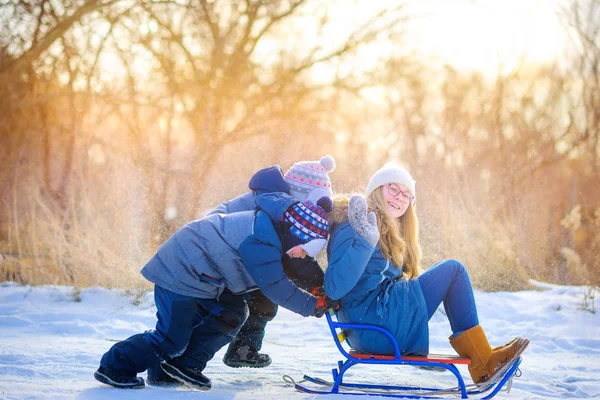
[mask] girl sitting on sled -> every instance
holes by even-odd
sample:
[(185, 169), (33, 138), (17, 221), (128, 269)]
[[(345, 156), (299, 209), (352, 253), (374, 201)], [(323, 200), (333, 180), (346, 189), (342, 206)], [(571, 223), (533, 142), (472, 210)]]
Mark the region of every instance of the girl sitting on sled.
[[(474, 383), (485, 382), (494, 378), (505, 366), (513, 363), (527, 347), (529, 340), (524, 337), (517, 337), (503, 346), (491, 347), (479, 322), (473, 291), (468, 273), (460, 262), (453, 260), (440, 261), (421, 274), (419, 269), (422, 253), (418, 238), (418, 220), (415, 210), (415, 181), (406, 169), (388, 163), (372, 176), (366, 188), (366, 200), (361, 196), (338, 196), (334, 198), (334, 211), (329, 215), (330, 239), (328, 246), (328, 264), (324, 284), (326, 294), (331, 298), (340, 300), (338, 319), (342, 322), (378, 325), (388, 330), (396, 338), (402, 354), (426, 355), (428, 351), (428, 322), (439, 305), (443, 302), (452, 331), (450, 343), (460, 356), (470, 359), (469, 371)], [(364, 353), (386, 355), (395, 353), (389, 340), (380, 333), (372, 330), (349, 330), (347, 340), (354, 349)]]

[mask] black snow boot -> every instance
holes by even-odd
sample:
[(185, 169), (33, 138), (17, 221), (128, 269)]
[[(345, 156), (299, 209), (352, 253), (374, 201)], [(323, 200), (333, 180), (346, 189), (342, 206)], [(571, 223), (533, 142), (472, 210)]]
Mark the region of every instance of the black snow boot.
[(137, 389), (145, 387), (145, 383), (143, 378), (135, 376), (128, 376), (118, 375), (110, 372), (101, 366), (100, 366), (94, 374), (95, 379), (105, 384), (110, 385), (114, 387), (121, 388), (130, 388)]
[(192, 388), (203, 391), (208, 391), (211, 387), (211, 383), (210, 379), (202, 374), (202, 370), (183, 366), (178, 364), (176, 360), (171, 360), (161, 362), (161, 367), (166, 374)]
[(259, 353), (256, 349), (249, 346), (236, 339), (230, 345), (222, 361), (228, 366), (234, 368), (246, 367), (255, 368), (261, 368), (269, 366), (272, 361), (271, 357), (267, 354), (263, 353)]
[(148, 378), (146, 378), (146, 382), (148, 385), (164, 387), (175, 387), (184, 385), (176, 379), (172, 378), (158, 365), (157, 368), (159, 370), (152, 370), (148, 369)]

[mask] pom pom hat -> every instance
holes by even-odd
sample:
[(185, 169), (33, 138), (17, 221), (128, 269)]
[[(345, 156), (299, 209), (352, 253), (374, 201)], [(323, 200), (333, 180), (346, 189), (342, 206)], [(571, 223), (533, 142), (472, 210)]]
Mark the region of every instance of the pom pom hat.
[(335, 169), (335, 159), (327, 154), (318, 161), (301, 161), (294, 164), (284, 175), (284, 180), (289, 184), (289, 194), (302, 202), (307, 200), (315, 204), (322, 196), (332, 197), (332, 193), (331, 182), (328, 173)]
[(388, 163), (373, 174), (368, 183), (365, 193), (367, 197), (376, 189), (380, 186), (390, 183), (397, 183), (407, 187), (413, 197), (413, 206), (416, 198), (415, 186), (416, 182), (407, 170), (393, 163)]
[(286, 242), (286, 247), (288, 251), (299, 245), (306, 251), (309, 256), (314, 258), (326, 245), (329, 228), (327, 218), (327, 213), (332, 211), (332, 200), (326, 196), (318, 200), (317, 205), (309, 201), (292, 205), (284, 214), (284, 220), (290, 224), (289, 233)]

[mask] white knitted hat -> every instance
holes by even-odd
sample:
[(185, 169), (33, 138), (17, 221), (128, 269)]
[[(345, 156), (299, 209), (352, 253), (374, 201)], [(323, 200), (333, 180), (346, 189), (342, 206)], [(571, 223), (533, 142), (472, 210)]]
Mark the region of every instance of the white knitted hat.
[(321, 197), (332, 197), (332, 193), (331, 182), (328, 173), (335, 169), (335, 161), (332, 156), (326, 155), (318, 161), (301, 161), (294, 164), (284, 175), (284, 180), (289, 184), (289, 194), (302, 202), (307, 200), (316, 204)]
[(408, 188), (413, 197), (413, 205), (416, 197), (415, 186), (416, 182), (405, 168), (399, 166), (393, 163), (388, 163), (373, 174), (368, 183), (365, 193), (367, 197), (376, 189), (380, 186), (390, 183), (397, 183), (403, 185)]

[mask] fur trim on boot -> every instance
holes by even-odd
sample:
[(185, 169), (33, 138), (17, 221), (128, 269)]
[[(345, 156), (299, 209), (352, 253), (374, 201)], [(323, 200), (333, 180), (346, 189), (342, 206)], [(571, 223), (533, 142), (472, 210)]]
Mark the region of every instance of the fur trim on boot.
[(514, 344), (514, 342), (520, 339), (522, 337), (515, 337), (510, 341), (503, 345), (497, 346), (492, 348), (492, 351), (495, 351), (500, 350), (506, 347), (509, 347)]
[(514, 362), (523, 352), (529, 343), (528, 339), (524, 337), (518, 337), (503, 346), (491, 347), (483, 330), (480, 325), (478, 325), (450, 339), (450, 343), (461, 357), (469, 358), (472, 361), (468, 368), (471, 376), (474, 383), (481, 383), (493, 379), (498, 372), (505, 366)]

